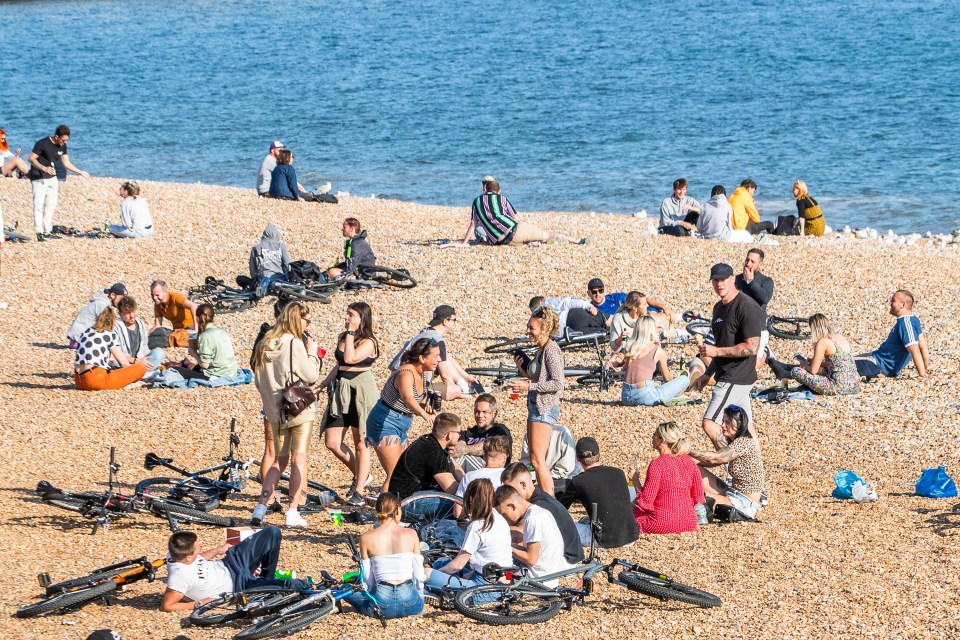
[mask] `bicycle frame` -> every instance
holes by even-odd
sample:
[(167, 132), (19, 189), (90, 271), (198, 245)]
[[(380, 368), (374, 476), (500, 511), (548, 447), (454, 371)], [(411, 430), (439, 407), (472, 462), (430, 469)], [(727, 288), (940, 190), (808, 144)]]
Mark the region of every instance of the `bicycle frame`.
[[(235, 493), (241, 491), (245, 486), (245, 482), (249, 475), (249, 466), (255, 459), (245, 461), (235, 458), (236, 449), (239, 445), (240, 438), (236, 431), (236, 417), (232, 417), (230, 425), (229, 446), (228, 456), (222, 458), (223, 463), (193, 472), (180, 468), (173, 464), (170, 459), (161, 458), (152, 452), (145, 455), (144, 468), (150, 471), (159, 466), (169, 469), (183, 476), (187, 479), (195, 477), (204, 476), (220, 471), (220, 480), (234, 485), (232, 489)], [(238, 469), (243, 469), (243, 476), (239, 473)]]

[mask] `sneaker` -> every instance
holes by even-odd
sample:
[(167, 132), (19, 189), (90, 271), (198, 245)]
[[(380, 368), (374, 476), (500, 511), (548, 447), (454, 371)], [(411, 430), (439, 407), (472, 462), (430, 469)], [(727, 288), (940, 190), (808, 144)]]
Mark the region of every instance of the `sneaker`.
[(346, 500), (346, 504), (352, 506), (362, 506), (365, 504), (365, 500), (362, 494), (361, 494), (355, 490), (351, 490)]
[(2, 310), (8, 308), (8, 304), (5, 302), (0, 301), (0, 310)]
[(294, 527), (305, 528), (309, 525), (301, 516), (298, 510), (294, 509), (286, 511), (285, 520), (285, 525), (288, 527)]
[(279, 499), (277, 499), (267, 507), (269, 511), (275, 513), (281, 513), (283, 510), (282, 504), (280, 503)]
[(256, 527), (260, 526), (268, 511), (268, 506), (261, 504), (257, 504), (253, 511), (250, 522), (250, 525)]
[(46, 239), (43, 233), (38, 233), (37, 232), (36, 237), (37, 242), (42, 242), (46, 241)]
[(760, 498), (760, 502), (761, 506), (767, 506), (768, 502), (768, 497), (766, 493), (765, 492), (761, 492)]
[(590, 237), (584, 237), (579, 240), (578, 244), (581, 245), (586, 245), (592, 242), (592, 238)]

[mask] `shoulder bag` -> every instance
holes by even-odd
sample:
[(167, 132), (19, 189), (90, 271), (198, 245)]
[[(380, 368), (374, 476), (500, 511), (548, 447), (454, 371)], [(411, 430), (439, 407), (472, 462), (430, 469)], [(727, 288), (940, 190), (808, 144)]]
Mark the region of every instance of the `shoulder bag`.
[(293, 368), (293, 341), (290, 342), (290, 371), (291, 381), (282, 389), (282, 410), (285, 420), (299, 415), (315, 402), (317, 398), (316, 394), (311, 387), (295, 376)]

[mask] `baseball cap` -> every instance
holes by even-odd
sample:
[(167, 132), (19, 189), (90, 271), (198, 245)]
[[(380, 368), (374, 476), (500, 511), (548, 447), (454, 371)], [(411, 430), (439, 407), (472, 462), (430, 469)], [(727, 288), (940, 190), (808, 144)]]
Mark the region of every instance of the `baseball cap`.
[(588, 291), (595, 289), (604, 289), (605, 287), (603, 281), (599, 278), (593, 278), (588, 281), (587, 287)]
[(598, 442), (592, 437), (583, 437), (577, 441), (576, 447), (575, 449), (577, 458), (580, 459), (597, 456), (600, 452)]
[(104, 294), (125, 295), (127, 294), (127, 290), (125, 286), (121, 283), (115, 283), (109, 288), (104, 290)]
[(91, 633), (85, 640), (121, 640), (121, 636), (116, 632), (112, 630), (102, 629), (104, 630), (97, 630)]
[(712, 266), (710, 273), (710, 280), (725, 280), (734, 275), (733, 269), (730, 265), (723, 263), (719, 263)]
[(277, 140), (276, 140), (272, 142), (270, 146), (270, 150), (279, 149), (285, 148), (285, 146), (281, 141)]
[(429, 323), (430, 326), (436, 326), (440, 324), (445, 320), (451, 317), (456, 313), (454, 307), (447, 305), (440, 305), (433, 310), (433, 317)]

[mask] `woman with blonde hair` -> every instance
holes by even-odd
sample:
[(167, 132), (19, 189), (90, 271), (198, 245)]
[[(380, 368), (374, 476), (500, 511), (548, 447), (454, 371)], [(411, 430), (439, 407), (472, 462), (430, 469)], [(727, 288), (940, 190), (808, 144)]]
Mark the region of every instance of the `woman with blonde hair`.
[(423, 586), (426, 579), (419, 538), (414, 530), (401, 525), (401, 508), (396, 494), (385, 492), (379, 495), (375, 506), (378, 525), (360, 536), (361, 575), (369, 593), (360, 592), (348, 597), (347, 601), (365, 615), (373, 615), (376, 603), (385, 618), (390, 619), (418, 615), (424, 607)]
[(519, 373), (527, 379), (514, 379), (508, 383), (514, 393), (527, 392), (527, 438), (530, 449), (530, 460), (535, 472), (539, 488), (550, 495), (554, 494), (554, 483), (546, 457), (554, 426), (558, 424), (560, 413), (560, 403), (565, 382), (563, 354), (553, 338), (559, 327), (559, 320), (556, 312), (544, 305), (534, 310), (527, 324), (527, 337), (538, 346), (533, 360), (519, 354), (514, 357)]
[(672, 421), (659, 424), (651, 438), (653, 448), (658, 452), (658, 456), (648, 466), (645, 479), (641, 484), (639, 470), (628, 469), (637, 492), (633, 512), (641, 533), (656, 534), (689, 532), (698, 530), (695, 505), (705, 503), (703, 484), (698, 466), (689, 454), (690, 448), (681, 429)]
[[(78, 390), (95, 390), (118, 389), (142, 379), (150, 366), (145, 358), (135, 360), (125, 355), (115, 335), (116, 315), (113, 306), (108, 306), (98, 316), (95, 325), (85, 330), (79, 337), (75, 361), (75, 383)], [(111, 357), (120, 364), (120, 368), (110, 368)]]
[(807, 387), (816, 394), (829, 396), (855, 394), (861, 391), (861, 382), (849, 341), (841, 334), (833, 330), (825, 315), (817, 313), (807, 318), (814, 350), (813, 358), (809, 360), (802, 358), (800, 366), (791, 366), (769, 357), (766, 361), (779, 379), (793, 379)]
[(630, 334), (634, 331), (637, 321), (645, 312), (646, 300), (644, 294), (638, 291), (630, 291), (627, 296), (621, 308), (612, 317), (610, 323), (609, 337), (612, 351), (617, 352), (625, 345)]
[(128, 181), (121, 184), (119, 191), (121, 199), (121, 225), (109, 225), (108, 229), (111, 234), (117, 237), (126, 238), (148, 237), (153, 235), (153, 220), (146, 199), (140, 196), (140, 188), (137, 183)]
[[(621, 403), (628, 406), (653, 406), (667, 402), (681, 393), (689, 386), (689, 378), (685, 373), (674, 378), (669, 369), (666, 353), (655, 340), (657, 335), (656, 323), (652, 317), (645, 315), (638, 319), (624, 352), (614, 354), (609, 361), (609, 365), (617, 368), (625, 367), (626, 371), (621, 394)], [(654, 373), (658, 366), (664, 379), (664, 384), (657, 386), (653, 381)]]
[(798, 213), (800, 235), (822, 236), (825, 230), (825, 221), (820, 207), (816, 200), (811, 197), (808, 192), (807, 186), (804, 181), (798, 180), (793, 184), (792, 191), (795, 199)]
[(289, 384), (298, 380), (309, 386), (315, 385), (320, 378), (320, 360), (317, 353), (317, 345), (306, 331), (309, 321), (309, 309), (304, 303), (295, 301), (287, 304), (281, 313), (275, 326), (268, 330), (255, 349), (252, 360), (255, 381), (261, 396), (265, 416), (272, 426), (276, 458), (268, 470), (261, 469), (263, 480), (260, 502), (253, 511), (251, 522), (256, 527), (262, 522), (282, 472), (291, 464), (289, 505), (285, 520), (286, 526), (305, 527), (307, 523), (299, 513), (299, 506), (306, 502), (309, 441), (311, 437), (313, 423), (316, 419), (316, 402), (292, 417), (284, 410), (283, 389)]

